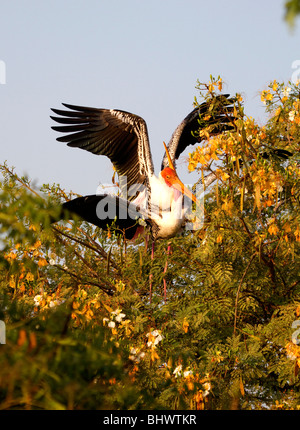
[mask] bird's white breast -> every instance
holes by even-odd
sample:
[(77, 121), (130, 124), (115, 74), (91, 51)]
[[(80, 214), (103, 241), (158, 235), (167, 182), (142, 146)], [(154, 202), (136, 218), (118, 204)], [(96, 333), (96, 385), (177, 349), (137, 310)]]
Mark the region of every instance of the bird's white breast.
[(154, 218), (154, 219), (156, 223), (159, 227), (159, 231), (157, 237), (158, 238), (170, 238), (176, 235), (176, 234), (180, 229), (182, 225), (183, 220), (182, 217), (180, 217), (176, 216), (174, 212), (170, 211), (171, 212), (163, 212), (161, 218), (159, 217)]
[(183, 197), (181, 193), (166, 184), (163, 178), (152, 176), (150, 181), (151, 191), (151, 214), (154, 220), (159, 227), (159, 232), (157, 237), (166, 238), (172, 237), (180, 230), (183, 220), (185, 211), (183, 209), (182, 205)]
[(165, 182), (162, 177), (157, 177), (153, 175), (150, 179), (151, 197), (151, 206), (158, 206), (162, 210), (166, 210), (171, 208), (174, 197), (174, 190), (169, 186)]
[(134, 203), (142, 208), (142, 209), (147, 210), (151, 209), (150, 218), (156, 223), (159, 228), (157, 238), (169, 238), (174, 236), (180, 229), (182, 225), (186, 211), (183, 207), (183, 195), (175, 189), (167, 185), (162, 177), (153, 176), (150, 177), (150, 187), (151, 191), (149, 195), (146, 193), (148, 192), (145, 188), (134, 201)]

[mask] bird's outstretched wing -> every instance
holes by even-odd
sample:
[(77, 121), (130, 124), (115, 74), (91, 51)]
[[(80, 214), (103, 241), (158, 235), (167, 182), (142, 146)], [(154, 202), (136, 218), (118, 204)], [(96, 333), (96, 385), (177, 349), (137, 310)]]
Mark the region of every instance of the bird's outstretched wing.
[(68, 134), (57, 138), (59, 142), (66, 142), (68, 146), (81, 148), (98, 155), (105, 155), (111, 160), (119, 176), (119, 183), (123, 196), (127, 198), (127, 193), (130, 187), (135, 184), (140, 184), (147, 185), (147, 180), (154, 170), (149, 144), (148, 132), (146, 122), (140, 117), (131, 113), (119, 110), (110, 109), (102, 109), (62, 104), (70, 110), (51, 109), (57, 116), (51, 116), (52, 119), (62, 125), (51, 127), (56, 131)]
[[(180, 155), (189, 145), (193, 145), (200, 142), (200, 140), (196, 134), (195, 135), (191, 134), (198, 131), (201, 126), (199, 122), (200, 119), (209, 116), (211, 117), (203, 122), (203, 127), (213, 124), (213, 134), (217, 134), (233, 127), (230, 123), (232, 116), (234, 98), (229, 98), (228, 94), (223, 94), (218, 96), (210, 102), (205, 102), (188, 114), (178, 126), (174, 132), (167, 146), (171, 159), (174, 165), (176, 160), (178, 159)], [(162, 163), (162, 169), (168, 166), (168, 159), (165, 153)], [(215, 106), (211, 106), (213, 102)]]
[(101, 195), (91, 195), (79, 197), (69, 201), (65, 202), (62, 206), (60, 214), (51, 222), (56, 222), (62, 219), (72, 219), (78, 217), (104, 230), (112, 229), (120, 234), (123, 234), (125, 238), (130, 240), (134, 238), (136, 234), (143, 226), (150, 225), (152, 221), (147, 212), (142, 210), (137, 206), (130, 202), (117, 196), (106, 194)]

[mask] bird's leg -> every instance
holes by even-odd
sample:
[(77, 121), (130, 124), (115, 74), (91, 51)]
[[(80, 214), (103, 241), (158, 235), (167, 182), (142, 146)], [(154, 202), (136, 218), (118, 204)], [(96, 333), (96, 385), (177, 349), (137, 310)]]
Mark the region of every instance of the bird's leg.
[[(154, 274), (150, 273), (149, 278), (149, 299), (151, 305), (152, 293), (152, 283), (153, 275)], [(154, 249), (155, 243), (153, 240), (152, 244), (151, 257), (151, 262), (153, 261), (154, 257)]]
[(149, 288), (149, 301), (151, 305), (152, 297), (152, 281), (153, 275), (154, 274), (150, 273), (149, 278), (149, 283), (150, 281)]
[[(168, 255), (170, 255), (171, 251), (171, 244), (169, 241), (167, 251), (167, 259), (165, 265), (164, 272), (162, 273), (166, 274), (167, 270), (168, 262)], [(167, 286), (165, 277), (163, 278), (164, 290), (164, 300), (166, 304), (166, 297), (167, 293), (166, 288)]]
[(144, 239), (145, 243), (144, 254), (146, 254), (148, 249), (149, 239), (149, 235), (145, 235)]
[[(163, 281), (164, 287), (164, 300), (166, 304), (166, 281), (164, 277)], [(166, 263), (166, 267), (165, 265), (164, 273), (166, 272), (167, 266), (167, 261)]]

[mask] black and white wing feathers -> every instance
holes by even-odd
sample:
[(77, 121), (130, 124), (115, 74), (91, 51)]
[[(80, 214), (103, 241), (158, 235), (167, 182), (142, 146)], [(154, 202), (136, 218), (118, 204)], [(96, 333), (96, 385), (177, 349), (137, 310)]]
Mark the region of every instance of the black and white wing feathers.
[(136, 184), (142, 184), (147, 185), (148, 178), (153, 174), (154, 169), (149, 144), (148, 132), (146, 123), (141, 117), (125, 111), (110, 109), (102, 109), (63, 104), (69, 110), (51, 109), (57, 116), (51, 116), (52, 119), (61, 125), (51, 127), (56, 131), (68, 134), (57, 138), (59, 142), (66, 142), (68, 146), (81, 148), (95, 154), (108, 156), (119, 176), (119, 182), (123, 195), (127, 195), (127, 192), (131, 185)]
[[(231, 128), (230, 121), (230, 117), (233, 107), (232, 108), (233, 98), (230, 99), (228, 94), (224, 94), (216, 97), (214, 107), (211, 102), (205, 102), (188, 114), (178, 126), (174, 132), (167, 146), (171, 159), (174, 165), (176, 161), (184, 150), (190, 145), (194, 145), (202, 140), (194, 133), (200, 128), (199, 119), (204, 117), (208, 114), (211, 114), (211, 118), (205, 122), (205, 126), (212, 124), (214, 125), (213, 134), (217, 134)], [(165, 153), (162, 163), (161, 169), (162, 169), (168, 166), (168, 159)]]

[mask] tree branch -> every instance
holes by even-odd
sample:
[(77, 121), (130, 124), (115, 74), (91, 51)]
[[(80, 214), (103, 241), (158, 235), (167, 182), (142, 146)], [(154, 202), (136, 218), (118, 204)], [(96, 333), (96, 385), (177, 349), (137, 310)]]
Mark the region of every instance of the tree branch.
[(235, 308), (234, 325), (234, 336), (236, 333), (237, 317), (238, 303), (239, 295), (242, 284), (247, 273), (253, 260), (256, 255), (256, 251), (251, 257), (245, 270), (239, 284), (237, 291), (235, 304)]

